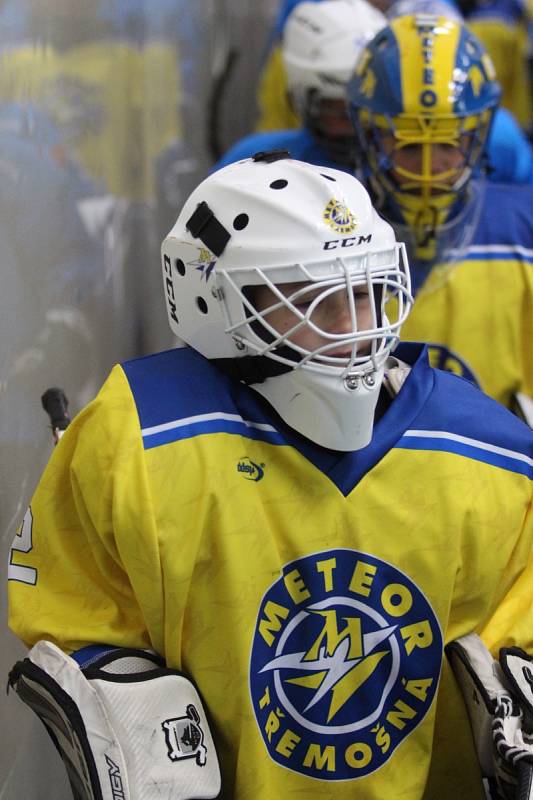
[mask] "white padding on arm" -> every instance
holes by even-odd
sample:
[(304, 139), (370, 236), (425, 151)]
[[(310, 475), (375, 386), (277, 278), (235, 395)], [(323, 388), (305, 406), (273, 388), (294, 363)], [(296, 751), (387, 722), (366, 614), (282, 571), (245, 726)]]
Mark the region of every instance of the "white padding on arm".
[(162, 667), (143, 651), (114, 650), (82, 671), (75, 659), (66, 655), (51, 642), (41, 641), (32, 648), (27, 659), (15, 666), (11, 682), (21, 696), (41, 717), (54, 737), (69, 771), (69, 777), (85, 800), (186, 800), (216, 798), (220, 791), (220, 772), (214, 744), (200, 697), (192, 682), (179, 672)]

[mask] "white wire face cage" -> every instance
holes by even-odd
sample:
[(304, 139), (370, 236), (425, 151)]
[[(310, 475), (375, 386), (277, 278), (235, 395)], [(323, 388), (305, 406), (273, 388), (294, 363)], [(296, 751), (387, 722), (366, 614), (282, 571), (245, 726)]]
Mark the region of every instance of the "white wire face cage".
[[(265, 356), (296, 369), (303, 369), (343, 379), (368, 375), (379, 371), (398, 340), (401, 326), (410, 312), (412, 301), (406, 253), (403, 244), (389, 244), (387, 249), (368, 252), (346, 258), (338, 257), (320, 263), (308, 264), (301, 263), (284, 267), (258, 267), (251, 269), (219, 269), (218, 275), (227, 334), (235, 339), (239, 347), (251, 354)], [(265, 287), (260, 293), (268, 299), (259, 308), (254, 299), (258, 296), (257, 287)]]

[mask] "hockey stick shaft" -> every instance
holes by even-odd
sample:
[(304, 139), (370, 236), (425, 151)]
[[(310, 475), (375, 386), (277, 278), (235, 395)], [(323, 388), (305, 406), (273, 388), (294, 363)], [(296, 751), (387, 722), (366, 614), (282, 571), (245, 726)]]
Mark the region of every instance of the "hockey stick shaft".
[(68, 410), (68, 400), (63, 390), (57, 387), (53, 387), (46, 390), (41, 397), (42, 406), (49, 416), (53, 433), (55, 444), (59, 439), (70, 423), (71, 419)]

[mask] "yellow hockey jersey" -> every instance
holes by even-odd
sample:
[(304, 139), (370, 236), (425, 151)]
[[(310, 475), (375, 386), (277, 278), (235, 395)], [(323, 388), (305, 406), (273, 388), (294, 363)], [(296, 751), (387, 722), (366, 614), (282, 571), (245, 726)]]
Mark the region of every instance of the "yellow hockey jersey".
[[(402, 338), (410, 340), (431, 343), (431, 358), (434, 366), (452, 371), (477, 382), (483, 390), (509, 408), (516, 392), (522, 392), (533, 398), (533, 269), (533, 187), (489, 183), (485, 188), (482, 208), (470, 243), (452, 263), (434, 269), (419, 291), (411, 314), (402, 328)], [(416, 265), (411, 268), (416, 280)]]
[(510, 110), (524, 129), (528, 131), (532, 122), (532, 105), (530, 72), (528, 64), (530, 47), (529, 43), (528, 26), (531, 21), (527, 19), (525, 3), (508, 0), (479, 3), (473, 12), (467, 16), (466, 22), (469, 28), (478, 38), (488, 52), (494, 65), (498, 81), (502, 88), (502, 105)]
[(493, 650), (505, 645), (533, 646), (533, 576), (526, 572), (533, 532), (527, 521), (533, 463), (533, 435), (519, 420), (464, 380), (430, 367), (424, 349), (410, 344), (397, 354), (413, 366), (401, 391), (377, 423), (371, 444), (360, 452), (340, 453), (323, 449), (291, 431), (254, 390), (232, 380), (188, 347), (116, 366), (97, 398), (75, 419), (53, 453), (15, 541), (10, 558), (10, 626), (29, 645), (45, 637), (69, 652), (92, 643), (156, 649), (169, 665), (191, 674), (210, 713), (223, 774), (223, 796), (234, 800), (284, 798), (350, 799), (482, 797), (481, 783), (462, 701), (442, 657), (445, 642), (476, 630)]

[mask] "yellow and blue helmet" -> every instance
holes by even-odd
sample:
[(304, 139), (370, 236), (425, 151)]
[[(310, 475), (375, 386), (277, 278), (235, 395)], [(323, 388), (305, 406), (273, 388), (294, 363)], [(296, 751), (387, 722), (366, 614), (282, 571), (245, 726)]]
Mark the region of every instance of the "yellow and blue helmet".
[(394, 18), (365, 48), (347, 87), (348, 103), (358, 139), (358, 165), (381, 212), (393, 223), (409, 232), (415, 260), (433, 262), (440, 256), (438, 242), (440, 232), (461, 219), (469, 198), (470, 178), (483, 170), (485, 148), (494, 113), (498, 105), (501, 93), (490, 58), (476, 37), (460, 22), (437, 14), (421, 13)]

